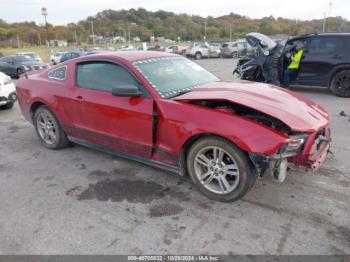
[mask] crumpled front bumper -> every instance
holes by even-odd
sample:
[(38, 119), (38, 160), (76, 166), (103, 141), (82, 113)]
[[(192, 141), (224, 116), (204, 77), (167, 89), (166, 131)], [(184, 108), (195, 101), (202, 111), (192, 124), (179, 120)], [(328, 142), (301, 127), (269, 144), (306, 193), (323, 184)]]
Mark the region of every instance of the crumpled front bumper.
[(329, 151), (330, 147), (331, 137), (329, 126), (320, 132), (319, 134), (318, 132), (317, 136), (314, 141), (313, 146), (316, 150), (312, 150), (308, 160), (308, 167), (310, 167), (313, 171), (314, 172), (318, 169), (325, 160)]
[(331, 133), (330, 128), (327, 126), (309, 135), (309, 136), (304, 146), (304, 148), (300, 154), (289, 160), (295, 164), (304, 166), (308, 168), (311, 168), (314, 173), (321, 165), (322, 165), (326, 158), (330, 148), (331, 138)]

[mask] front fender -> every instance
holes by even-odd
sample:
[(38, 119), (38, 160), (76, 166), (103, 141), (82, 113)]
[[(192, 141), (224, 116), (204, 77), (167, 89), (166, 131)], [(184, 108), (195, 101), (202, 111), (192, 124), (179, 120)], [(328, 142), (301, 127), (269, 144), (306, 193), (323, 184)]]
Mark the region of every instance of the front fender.
[(232, 142), (245, 152), (251, 152), (270, 155), (276, 152), (282, 145), (288, 141), (288, 136), (264, 125), (249, 119), (233, 114), (221, 112), (214, 109), (198, 106), (182, 102), (167, 100), (158, 101), (159, 118), (157, 133), (157, 142), (156, 146), (173, 154), (179, 156), (183, 147), (189, 139), (195, 136), (209, 134), (222, 137)]

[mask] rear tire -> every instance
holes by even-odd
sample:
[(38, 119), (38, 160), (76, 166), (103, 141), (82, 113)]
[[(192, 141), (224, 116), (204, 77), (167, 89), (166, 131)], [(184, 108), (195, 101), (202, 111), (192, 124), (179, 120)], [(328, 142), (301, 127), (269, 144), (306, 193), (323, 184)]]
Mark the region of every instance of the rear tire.
[(333, 78), (331, 84), (330, 89), (334, 95), (341, 97), (350, 97), (350, 70), (345, 70), (337, 73), (336, 74)]
[(237, 200), (244, 196), (255, 183), (257, 176), (245, 153), (233, 144), (225, 139), (214, 137), (199, 139), (190, 149), (187, 156), (187, 169), (191, 178), (199, 191), (211, 199), (223, 202), (232, 202)]
[(34, 112), (34, 125), (40, 141), (43, 146), (50, 149), (59, 149), (67, 147), (69, 145), (69, 141), (60, 124), (53, 112), (46, 106), (41, 106)]

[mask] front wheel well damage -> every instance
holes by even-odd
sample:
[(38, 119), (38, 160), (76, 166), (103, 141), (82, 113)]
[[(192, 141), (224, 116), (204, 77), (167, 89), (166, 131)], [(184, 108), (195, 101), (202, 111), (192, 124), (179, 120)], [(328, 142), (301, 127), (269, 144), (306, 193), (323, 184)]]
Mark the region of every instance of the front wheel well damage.
[(179, 164), (180, 172), (182, 176), (187, 176), (188, 174), (187, 168), (186, 165), (186, 161), (188, 153), (193, 144), (200, 140), (207, 138), (217, 138), (222, 139), (242, 150), (243, 153), (246, 154), (247, 158), (254, 169), (255, 169), (255, 166), (249, 156), (248, 152), (242, 148), (232, 141), (228, 139), (227, 138), (216, 134), (206, 133), (202, 133), (193, 136), (190, 138), (183, 144), (180, 155)]

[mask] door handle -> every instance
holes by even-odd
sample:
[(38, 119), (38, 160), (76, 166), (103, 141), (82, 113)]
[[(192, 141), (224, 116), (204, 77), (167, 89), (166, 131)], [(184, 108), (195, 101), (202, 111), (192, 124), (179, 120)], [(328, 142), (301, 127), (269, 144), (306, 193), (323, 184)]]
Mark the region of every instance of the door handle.
[(79, 103), (82, 103), (83, 101), (83, 97), (81, 96), (77, 96), (75, 100)]

